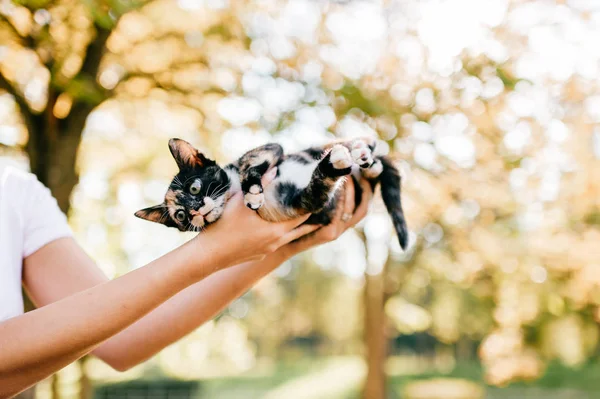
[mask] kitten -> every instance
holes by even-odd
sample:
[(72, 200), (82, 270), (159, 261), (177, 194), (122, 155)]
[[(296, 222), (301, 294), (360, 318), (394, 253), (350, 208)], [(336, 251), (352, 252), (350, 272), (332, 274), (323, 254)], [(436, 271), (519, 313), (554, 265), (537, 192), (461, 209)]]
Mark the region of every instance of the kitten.
[[(284, 155), (281, 145), (271, 143), (249, 151), (236, 161), (222, 168), (206, 157), (186, 141), (172, 138), (169, 142), (170, 150), (179, 168), (179, 172), (170, 185), (162, 204), (140, 210), (134, 214), (140, 218), (177, 228), (182, 231), (199, 231), (219, 219), (229, 198), (241, 190), (244, 194), (244, 203), (251, 209), (255, 210), (263, 218), (270, 221), (288, 220), (309, 213), (313, 213), (306, 223), (326, 225), (330, 223), (335, 211), (337, 202), (342, 193), (341, 186), (345, 176), (352, 176), (355, 182), (355, 208), (360, 204), (362, 189), (357, 182), (361, 175), (369, 181), (373, 190), (380, 181), (382, 198), (391, 217), (402, 249), (406, 248), (408, 237), (406, 224), (401, 205), (399, 172), (388, 158), (374, 155), (375, 142), (367, 139), (359, 139), (329, 144), (325, 146), (311, 148), (294, 154)], [(266, 187), (262, 188), (261, 179), (267, 173), (276, 173), (273, 181)]]

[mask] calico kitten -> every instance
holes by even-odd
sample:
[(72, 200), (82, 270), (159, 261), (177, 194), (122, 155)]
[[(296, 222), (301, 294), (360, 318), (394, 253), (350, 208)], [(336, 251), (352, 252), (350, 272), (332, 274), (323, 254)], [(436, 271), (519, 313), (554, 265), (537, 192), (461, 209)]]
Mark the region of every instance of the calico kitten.
[[(345, 176), (351, 176), (356, 181), (362, 177), (367, 178), (373, 190), (377, 183), (381, 183), (382, 198), (391, 217), (402, 249), (406, 248), (408, 237), (406, 224), (401, 205), (399, 172), (388, 158), (374, 155), (375, 142), (368, 139), (359, 139), (334, 143), (325, 146), (311, 148), (294, 154), (284, 155), (281, 145), (271, 143), (249, 151), (236, 161), (222, 168), (184, 140), (172, 139), (168, 142), (170, 150), (179, 168), (179, 172), (172, 181), (162, 204), (143, 209), (135, 213), (137, 217), (177, 228), (182, 231), (199, 231), (219, 219), (229, 198), (241, 190), (244, 194), (244, 203), (250, 208), (257, 211), (262, 218), (271, 221), (287, 220), (309, 213), (313, 213), (306, 223), (326, 225), (330, 223), (342, 192), (339, 188)], [(276, 173), (273, 181), (266, 187), (262, 188), (261, 179), (267, 173)], [(362, 194), (360, 185), (355, 184), (355, 207), (359, 206)]]

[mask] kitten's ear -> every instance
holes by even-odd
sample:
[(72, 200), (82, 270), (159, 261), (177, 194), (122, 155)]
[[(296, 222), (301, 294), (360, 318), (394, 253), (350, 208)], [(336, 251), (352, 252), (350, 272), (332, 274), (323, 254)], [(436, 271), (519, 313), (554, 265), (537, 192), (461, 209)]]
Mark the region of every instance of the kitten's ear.
[(174, 138), (169, 141), (169, 146), (171, 153), (177, 164), (180, 170), (188, 168), (203, 167), (215, 165), (214, 161), (207, 158), (189, 143), (184, 140)]
[(172, 220), (168, 213), (168, 210), (165, 204), (158, 205), (142, 209), (134, 213), (134, 215), (139, 218), (154, 222), (163, 224), (170, 227), (175, 226), (176, 228), (176, 224)]

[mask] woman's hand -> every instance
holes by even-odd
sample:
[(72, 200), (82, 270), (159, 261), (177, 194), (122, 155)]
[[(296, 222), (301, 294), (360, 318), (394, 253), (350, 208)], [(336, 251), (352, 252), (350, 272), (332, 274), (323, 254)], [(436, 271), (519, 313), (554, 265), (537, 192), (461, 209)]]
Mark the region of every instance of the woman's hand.
[[(267, 255), (274, 252), (284, 245), (318, 229), (316, 225), (300, 225), (309, 218), (310, 214), (291, 220), (277, 223), (264, 220), (256, 212), (249, 209), (244, 205), (242, 192), (240, 192), (229, 199), (222, 216), (218, 222), (208, 228), (205, 232), (200, 234), (197, 238), (204, 241), (202, 244), (203, 248), (209, 247), (215, 254), (220, 255), (227, 267), (250, 261), (261, 260)], [(276, 166), (263, 176), (262, 184), (265, 188), (276, 177)]]
[(281, 248), (281, 251), (285, 252), (286, 258), (313, 247), (332, 241), (336, 239), (349, 228), (355, 225), (364, 218), (367, 213), (369, 205), (373, 195), (370, 184), (364, 179), (359, 182), (363, 191), (360, 205), (354, 211), (354, 195), (355, 193), (353, 180), (349, 179), (345, 183), (344, 188), (345, 192), (337, 207), (336, 213), (332, 221), (329, 225), (321, 227), (313, 233), (308, 233), (300, 239)]

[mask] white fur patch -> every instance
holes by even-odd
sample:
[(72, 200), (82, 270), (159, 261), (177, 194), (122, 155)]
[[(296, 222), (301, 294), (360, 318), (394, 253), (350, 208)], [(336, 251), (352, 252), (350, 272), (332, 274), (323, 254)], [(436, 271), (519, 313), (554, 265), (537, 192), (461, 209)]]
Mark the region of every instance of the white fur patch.
[(371, 167), (362, 170), (365, 177), (370, 178), (375, 178), (379, 176), (382, 172), (383, 168), (381, 161), (377, 160), (370, 166)]
[(254, 194), (250, 193), (246, 193), (244, 197), (245, 205), (250, 207), (251, 209), (256, 210), (260, 208), (264, 203), (264, 196), (262, 193)]
[(332, 148), (331, 153), (330, 160), (333, 165), (335, 169), (344, 169), (350, 167), (352, 164), (352, 159), (349, 152), (347, 148), (341, 145), (336, 145)]
[(300, 189), (305, 188), (309, 185), (313, 173), (319, 161), (312, 162), (308, 164), (302, 164), (291, 160), (287, 160), (280, 165), (279, 166), (279, 176), (276, 180), (280, 182), (288, 182), (293, 184)]
[(261, 189), (259, 185), (257, 184), (253, 185), (249, 188), (249, 193), (254, 194), (259, 194), (261, 191)]
[(225, 201), (226, 195), (224, 194), (217, 197), (217, 198), (214, 202), (214, 206), (212, 210), (206, 215), (205, 216), (206, 221), (210, 223), (211, 223), (219, 219), (223, 212), (224, 208)]
[(261, 207), (264, 203), (264, 196), (262, 192), (261, 188), (258, 184), (254, 184), (249, 188), (249, 192), (245, 194), (244, 199), (245, 205), (254, 210), (256, 210)]
[(352, 148), (351, 154), (354, 162), (362, 166), (367, 166), (372, 164), (373, 160), (372, 154), (370, 149), (365, 142), (361, 140), (357, 140), (357, 141), (353, 143)]
[(225, 169), (225, 171), (228, 176), (230, 181), (230, 185), (231, 185), (228, 191), (231, 193), (236, 193), (240, 191), (241, 187), (239, 175), (235, 170), (231, 169), (227, 168), (229, 169)]

